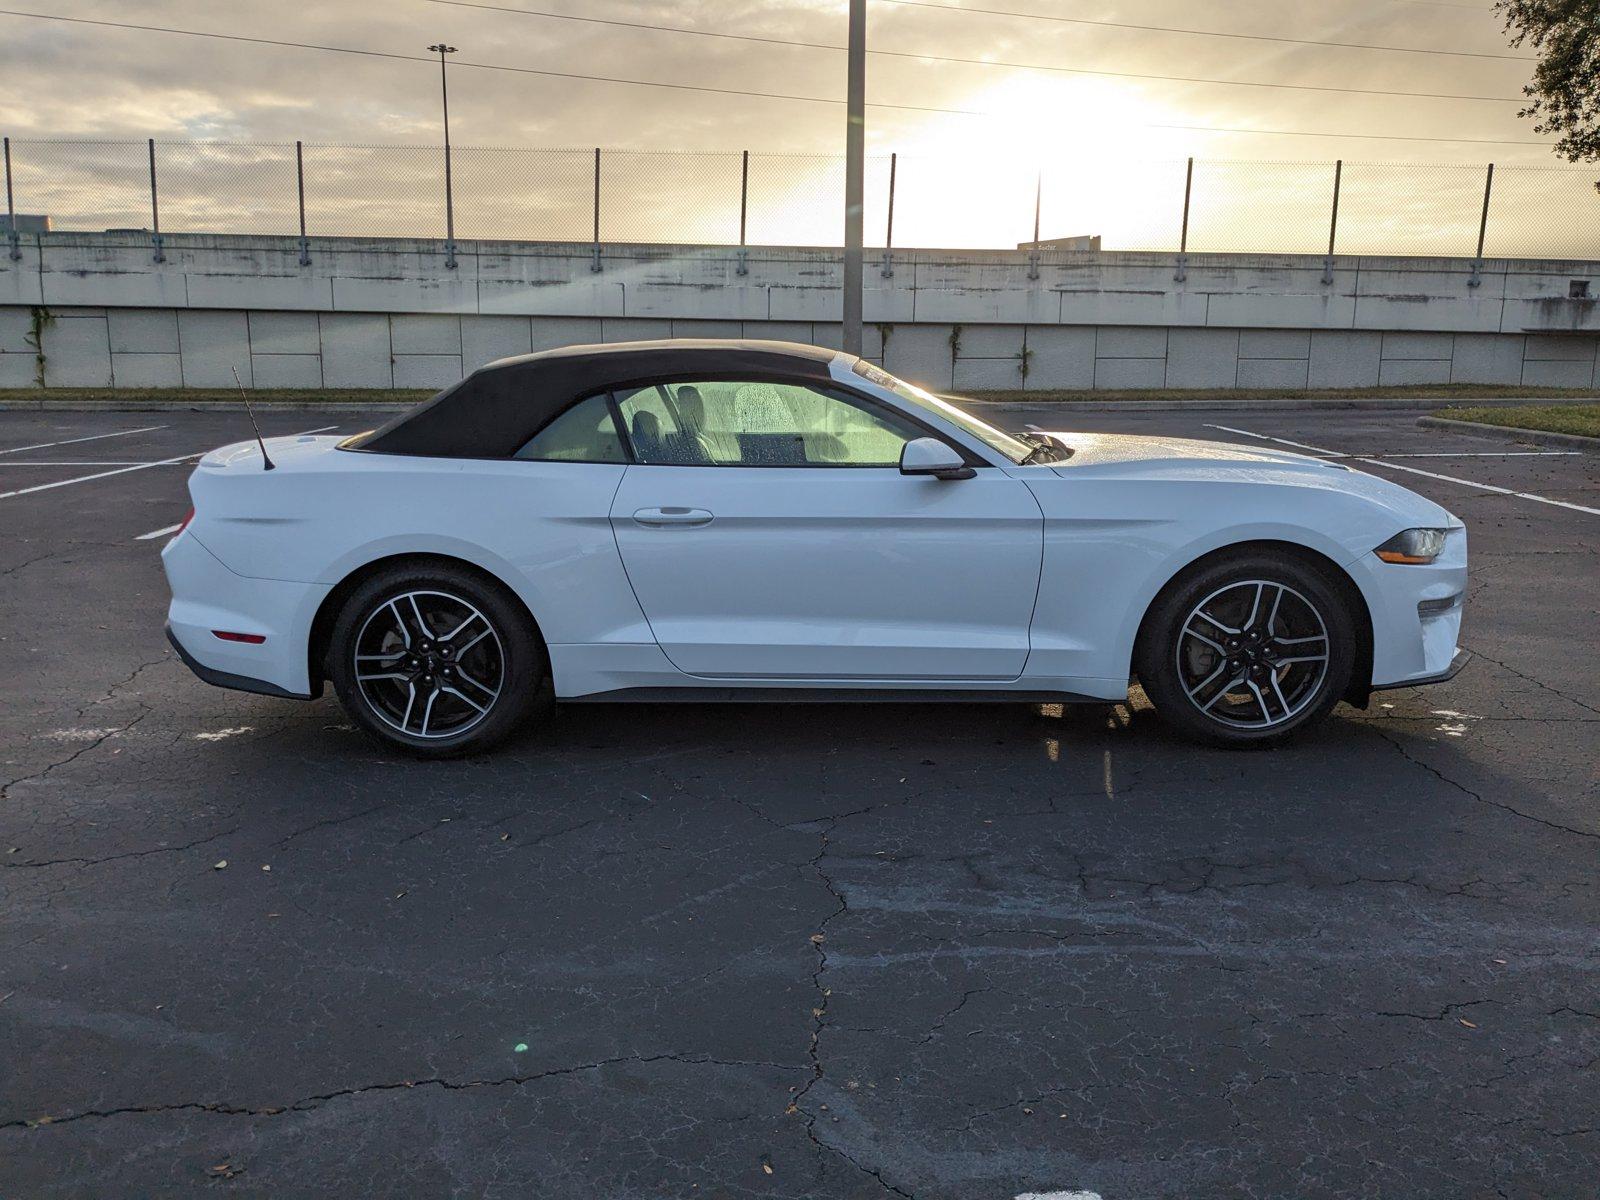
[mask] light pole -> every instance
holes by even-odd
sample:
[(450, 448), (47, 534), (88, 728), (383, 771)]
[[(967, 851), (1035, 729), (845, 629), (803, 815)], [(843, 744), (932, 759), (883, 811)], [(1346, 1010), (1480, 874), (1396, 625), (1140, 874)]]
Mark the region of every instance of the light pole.
[(866, 0), (850, 0), (848, 21), (847, 116), (842, 333), (844, 351), (859, 355), (863, 349), (863, 220), (864, 198), (864, 125)]
[(455, 47), (441, 42), (428, 46), (429, 50), (439, 55), (441, 71), (441, 92), (443, 119), (445, 180), (447, 216), (446, 267), (453, 270), (457, 267), (453, 214), (453, 188), (449, 124), (446, 55), (457, 52)]

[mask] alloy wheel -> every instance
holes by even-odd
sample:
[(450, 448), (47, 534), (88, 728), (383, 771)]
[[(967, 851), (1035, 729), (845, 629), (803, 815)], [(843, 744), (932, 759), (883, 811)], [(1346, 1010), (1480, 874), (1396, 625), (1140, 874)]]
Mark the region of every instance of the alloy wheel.
[(1180, 628), (1175, 653), (1179, 681), (1188, 700), (1205, 717), (1234, 729), (1266, 730), (1287, 723), (1313, 703), (1328, 672), (1330, 646), (1326, 622), (1314, 604), (1298, 590), (1272, 580), (1250, 579), (1225, 584), (1193, 607)]
[(452, 738), (467, 732), (487, 717), (505, 686), (506, 660), (499, 632), (481, 610), (457, 595), (437, 590), (413, 590), (394, 595), (373, 608), (361, 626), (354, 643), (354, 678), (370, 710), (387, 725), (407, 736), (426, 739)]

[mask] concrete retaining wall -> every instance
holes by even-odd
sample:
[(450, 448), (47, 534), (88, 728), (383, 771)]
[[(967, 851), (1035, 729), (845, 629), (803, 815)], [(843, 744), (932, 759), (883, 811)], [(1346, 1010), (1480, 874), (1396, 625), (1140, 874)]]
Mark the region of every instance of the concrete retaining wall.
[[(438, 243), (331, 239), (313, 242), (305, 266), (295, 240), (189, 235), (169, 237), (157, 263), (149, 239), (134, 235), (45, 234), (24, 239), (20, 261), (0, 256), (0, 387), (30, 387), (42, 374), (32, 336), (37, 326), (45, 386), (228, 386), (234, 369), (254, 387), (438, 387), (492, 358), (570, 343), (678, 336), (766, 337), (838, 345), (840, 294), (836, 251), (783, 248), (752, 249), (743, 262), (727, 247), (606, 246), (597, 272), (588, 245), (464, 244), (455, 269), (446, 268)], [(897, 373), (940, 388), (1336, 388), (1465, 382), (1594, 387), (1600, 302), (1573, 293), (1600, 289), (1600, 262), (1490, 261), (1476, 272), (1466, 260), (1336, 258), (1327, 284), (1323, 258), (1310, 256), (1192, 256), (1180, 281), (1170, 255), (1047, 252), (1033, 270), (1026, 252), (897, 250), (891, 277), (872, 262), (867, 272), (867, 353)]]

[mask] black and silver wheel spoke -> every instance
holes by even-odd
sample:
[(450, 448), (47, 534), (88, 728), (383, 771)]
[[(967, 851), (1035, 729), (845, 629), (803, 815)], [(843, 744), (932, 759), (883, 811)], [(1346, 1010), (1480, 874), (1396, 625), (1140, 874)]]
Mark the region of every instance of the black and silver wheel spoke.
[(384, 723), (408, 736), (431, 739), (453, 737), (466, 732), (488, 715), (505, 684), (506, 664), (501, 638), (490, 619), (472, 603), (449, 592), (419, 589), (386, 599), (371, 611), (358, 632), (352, 658), (356, 683), (369, 707)]
[(1328, 669), (1330, 644), (1326, 623), (1314, 604), (1300, 591), (1273, 580), (1251, 579), (1227, 584), (1200, 600), (1180, 627), (1174, 654), (1180, 683), (1189, 701), (1210, 719), (1234, 728), (1268, 729), (1290, 721), (1314, 702)]

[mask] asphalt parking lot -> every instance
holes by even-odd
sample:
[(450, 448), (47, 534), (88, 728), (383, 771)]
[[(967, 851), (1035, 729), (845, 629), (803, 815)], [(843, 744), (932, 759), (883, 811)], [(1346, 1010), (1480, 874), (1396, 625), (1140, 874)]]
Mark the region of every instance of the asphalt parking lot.
[[(1066, 413), (1014, 406), (1009, 423), (1299, 443), (1344, 454), (1443, 503), (1469, 523), (1473, 574), (1463, 639), (1478, 660), (1451, 684), (1379, 695), (1287, 749), (1254, 755), (1201, 750), (1171, 739), (1140, 701), (1107, 710), (1014, 705), (573, 707), (492, 758), (423, 764), (382, 751), (353, 732), (333, 700), (300, 704), (209, 689), (168, 651), (158, 550), (187, 507), (184, 480), (195, 453), (248, 435), (242, 413), (0, 413), (0, 1196), (961, 1197), (1090, 1191), (1110, 1200), (1257, 1196), (1593, 1197), (1600, 1149), (1600, 663), (1600, 459), (1418, 429), (1410, 412)], [(358, 415), (268, 414), (268, 434), (368, 427)]]

